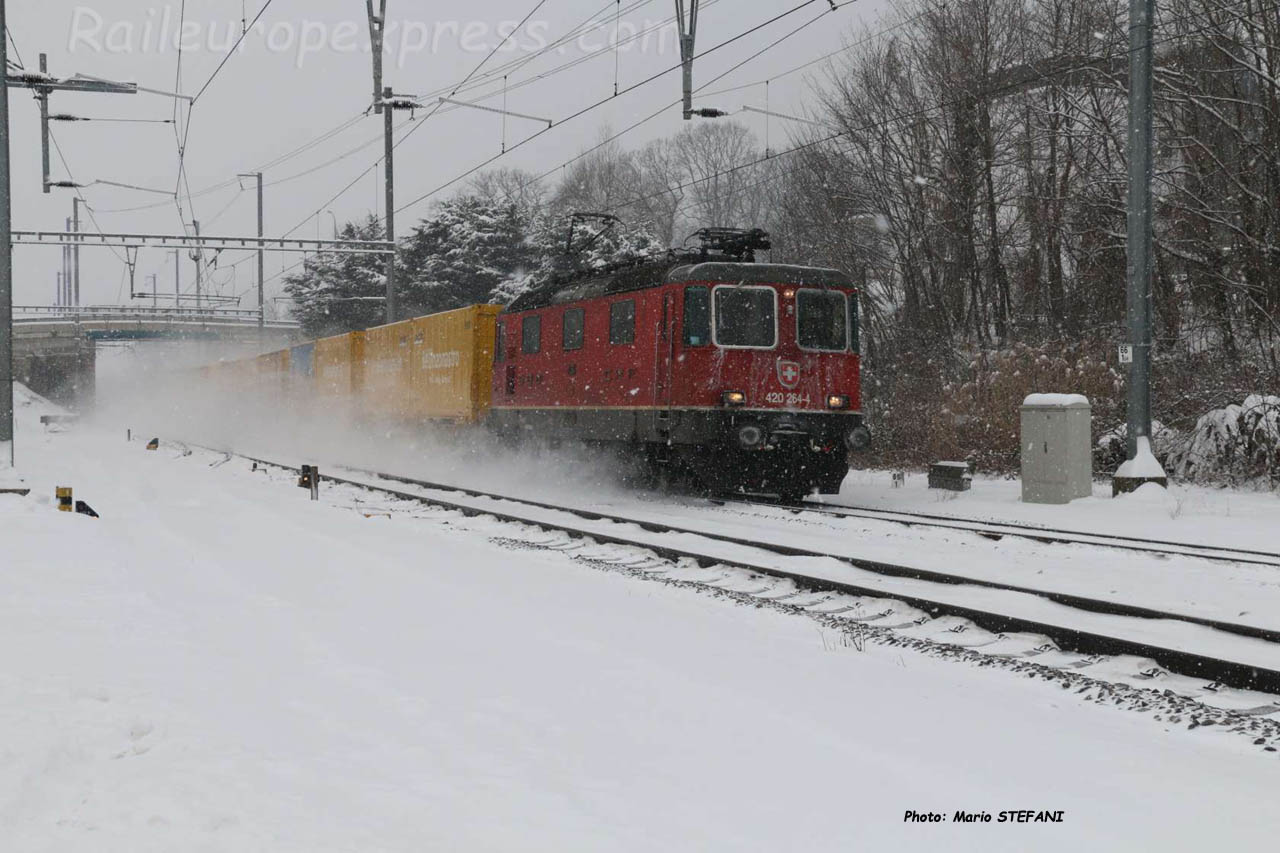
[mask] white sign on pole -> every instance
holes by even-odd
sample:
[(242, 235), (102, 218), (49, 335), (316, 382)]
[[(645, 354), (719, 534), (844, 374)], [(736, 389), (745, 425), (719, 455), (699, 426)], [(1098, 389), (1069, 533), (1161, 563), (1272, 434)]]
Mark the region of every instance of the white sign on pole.
[(1131, 364), (1133, 361), (1133, 348), (1131, 344), (1120, 344), (1118, 349), (1119, 355), (1119, 362), (1122, 364)]

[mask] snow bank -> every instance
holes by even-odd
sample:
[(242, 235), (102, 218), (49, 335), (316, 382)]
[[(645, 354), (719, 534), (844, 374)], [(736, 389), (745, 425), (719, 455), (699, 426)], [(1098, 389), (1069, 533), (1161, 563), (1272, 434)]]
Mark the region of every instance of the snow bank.
[(29, 410), (37, 416), (47, 414), (65, 414), (66, 410), (31, 390), (27, 386), (14, 381), (13, 388), (13, 394), (15, 413), (24, 409)]
[(1119, 478), (1162, 478), (1166, 476), (1164, 470), (1152, 452), (1150, 437), (1142, 436), (1137, 439), (1136, 446), (1136, 452), (1134, 458), (1126, 461), (1115, 471), (1115, 476)]

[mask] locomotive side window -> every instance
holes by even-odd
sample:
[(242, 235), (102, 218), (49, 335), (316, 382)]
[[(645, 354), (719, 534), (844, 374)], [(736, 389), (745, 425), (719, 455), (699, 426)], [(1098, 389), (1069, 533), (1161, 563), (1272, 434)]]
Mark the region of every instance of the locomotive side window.
[(711, 315), (710, 292), (708, 288), (703, 286), (692, 286), (685, 289), (684, 296), (683, 329), (683, 342), (685, 346), (704, 346), (711, 344)]
[(715, 317), (714, 324), (714, 339), (716, 344), (723, 347), (756, 348), (773, 348), (777, 341), (777, 293), (773, 288), (725, 285), (714, 288)]
[(635, 300), (625, 300), (611, 304), (610, 309), (610, 344), (615, 345), (625, 345), (634, 343), (635, 329)]
[(811, 289), (802, 289), (797, 292), (797, 343), (803, 349), (825, 351), (845, 351), (848, 346), (848, 311), (846, 297), (842, 292)]
[(584, 309), (578, 308), (565, 310), (563, 317), (563, 350), (568, 351), (582, 349), (584, 337), (585, 313)]
[(522, 323), (522, 351), (526, 354), (535, 354), (541, 351), (541, 318), (537, 316), (525, 317)]
[(505, 360), (505, 346), (504, 323), (499, 321), (496, 325), (494, 357), (495, 362), (501, 362)]

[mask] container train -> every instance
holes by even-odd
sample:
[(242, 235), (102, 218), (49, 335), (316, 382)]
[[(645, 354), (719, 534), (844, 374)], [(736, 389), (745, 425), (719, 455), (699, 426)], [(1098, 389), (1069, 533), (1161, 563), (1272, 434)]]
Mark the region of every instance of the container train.
[(769, 245), (765, 232), (710, 229), (700, 232), (702, 248), (592, 274), (562, 277), (532, 289), (509, 306), (478, 305), (319, 340), (242, 361), (223, 362), (204, 368), (204, 379), (232, 393), (257, 391), (273, 400), (309, 399), (329, 415), (412, 426), (436, 421), (487, 430), (508, 441), (578, 442), (615, 448), (663, 480), (678, 479), (712, 491), (769, 494), (793, 501), (813, 491), (836, 493), (849, 468), (849, 453), (868, 449), (872, 438), (861, 413), (858, 292), (846, 275), (835, 270), (755, 262), (755, 251)]

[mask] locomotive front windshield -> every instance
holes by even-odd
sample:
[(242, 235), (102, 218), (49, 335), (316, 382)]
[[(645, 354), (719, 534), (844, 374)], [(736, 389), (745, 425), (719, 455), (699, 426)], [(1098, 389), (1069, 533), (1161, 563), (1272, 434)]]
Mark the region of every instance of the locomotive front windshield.
[(720, 346), (731, 347), (771, 348), (776, 345), (777, 330), (776, 317), (776, 290), (766, 287), (722, 286), (714, 290), (715, 316), (715, 343)]
[(797, 293), (797, 342), (802, 349), (824, 351), (845, 351), (848, 347), (848, 313), (846, 297), (842, 292), (804, 289)]

